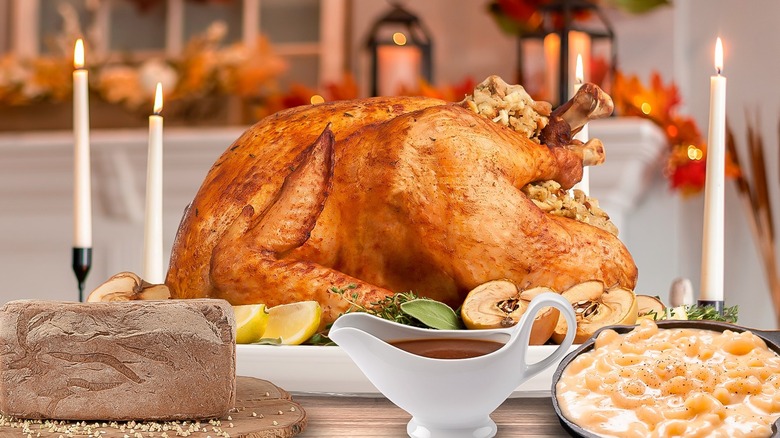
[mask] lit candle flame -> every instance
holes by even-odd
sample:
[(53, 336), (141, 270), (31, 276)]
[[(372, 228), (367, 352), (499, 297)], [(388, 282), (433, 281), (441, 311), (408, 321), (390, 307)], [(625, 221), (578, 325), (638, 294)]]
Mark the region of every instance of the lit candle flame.
[(721, 74), (723, 67), (723, 48), (721, 40), (719, 36), (716, 41), (715, 52), (715, 67), (718, 74)]
[(84, 69), (85, 60), (84, 47), (82, 39), (77, 39), (74, 49), (74, 69)]
[(158, 115), (161, 113), (163, 105), (163, 100), (162, 87), (160, 82), (158, 82), (156, 87), (154, 105), (154, 115)]
[(583, 62), (581, 54), (578, 54), (577, 57), (576, 63), (575, 76), (577, 83), (581, 84), (584, 83)]
[(406, 44), (407, 43), (407, 39), (405, 35), (404, 34), (400, 32), (395, 32), (392, 37), (393, 41), (396, 45), (402, 46)]

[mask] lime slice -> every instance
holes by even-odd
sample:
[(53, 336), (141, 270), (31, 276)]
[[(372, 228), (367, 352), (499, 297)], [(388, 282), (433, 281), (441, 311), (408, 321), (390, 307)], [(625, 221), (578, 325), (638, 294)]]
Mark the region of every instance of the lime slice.
[(315, 334), (321, 321), (322, 309), (319, 303), (315, 301), (304, 301), (294, 303), (275, 306), (269, 309), (269, 313), (268, 324), (262, 337), (269, 339), (279, 339), (282, 344), (291, 345), (299, 345)]
[(269, 318), (268, 311), (264, 304), (253, 304), (249, 305), (243, 305), (233, 306), (236, 322), (237, 331), (236, 334), (236, 343), (241, 344), (253, 343), (259, 341), (264, 335)]

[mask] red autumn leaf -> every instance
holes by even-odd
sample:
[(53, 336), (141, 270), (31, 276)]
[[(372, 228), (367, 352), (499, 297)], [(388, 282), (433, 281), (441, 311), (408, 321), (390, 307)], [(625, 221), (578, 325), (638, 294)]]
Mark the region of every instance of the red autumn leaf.
[(684, 194), (689, 194), (698, 193), (704, 186), (706, 175), (706, 165), (705, 160), (688, 160), (687, 162), (674, 168), (670, 176), (670, 183), (672, 188), (680, 190)]

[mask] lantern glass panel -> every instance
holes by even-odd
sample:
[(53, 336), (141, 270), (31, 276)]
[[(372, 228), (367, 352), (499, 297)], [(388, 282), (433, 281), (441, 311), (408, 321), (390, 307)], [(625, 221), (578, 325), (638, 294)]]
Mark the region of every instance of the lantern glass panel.
[(379, 27), (374, 35), (375, 35), (375, 41), (380, 45), (388, 44), (389, 45), (395, 45), (399, 44), (394, 37), (395, 34), (399, 33), (403, 35), (405, 39), (405, 43), (400, 45), (415, 45), (415, 41), (414, 32), (410, 31), (410, 27), (399, 23), (387, 23)]
[(517, 40), (520, 46), (518, 54), (518, 67), (516, 82), (524, 87), (529, 94), (536, 100), (550, 101), (553, 96), (549, 92), (547, 84), (549, 80), (545, 59), (543, 40), (535, 38), (521, 38)]
[(419, 47), (408, 44), (404, 46), (392, 44), (382, 44), (376, 47), (377, 67), (376, 78), (378, 95), (388, 96), (400, 94), (417, 88), (418, 82), (422, 76), (422, 52)]
[(613, 58), (613, 44), (608, 38), (599, 38), (593, 40), (591, 51), (591, 57), (589, 74), (586, 78), (587, 81), (598, 85), (608, 93), (612, 92), (612, 85), (614, 81), (615, 66)]

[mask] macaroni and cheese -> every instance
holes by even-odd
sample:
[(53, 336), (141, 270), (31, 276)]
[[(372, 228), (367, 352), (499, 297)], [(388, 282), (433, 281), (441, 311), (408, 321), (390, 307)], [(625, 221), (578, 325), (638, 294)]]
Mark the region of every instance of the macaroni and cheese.
[(780, 415), (780, 356), (769, 348), (761, 338), (750, 332), (716, 331), (685, 328), (661, 329), (651, 320), (643, 320), (637, 328), (622, 335), (613, 330), (605, 330), (596, 338), (593, 350), (583, 353), (569, 363), (556, 385), (557, 400), (564, 416), (584, 429), (605, 437), (666, 437), (670, 436), (733, 437), (771, 437), (771, 425)]

